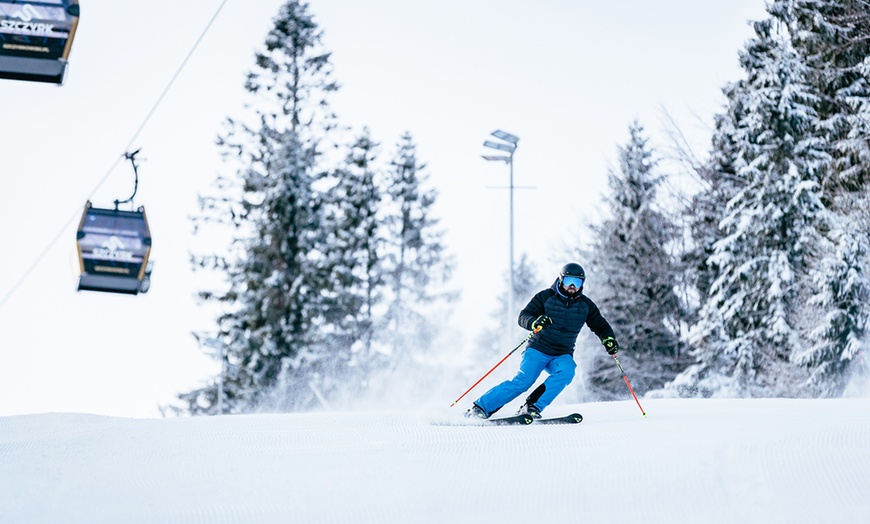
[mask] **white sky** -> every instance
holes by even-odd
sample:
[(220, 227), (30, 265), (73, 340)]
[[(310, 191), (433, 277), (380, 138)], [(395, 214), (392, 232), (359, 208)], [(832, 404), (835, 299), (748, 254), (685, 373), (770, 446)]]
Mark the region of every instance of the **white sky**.
[[(187, 258), (193, 239), (188, 217), (197, 211), (196, 198), (222, 169), (214, 140), (225, 117), (242, 115), (243, 77), (283, 0), (230, 0), (170, 91), (135, 140), (134, 136), (221, 1), (150, 0), (147, 6), (114, 0), (82, 0), (82, 14), (64, 87), (0, 80), (0, 243), (0, 398), (0, 415), (60, 411), (151, 417), (178, 392), (191, 390), (216, 371), (216, 365), (199, 351), (190, 331), (210, 324), (212, 316), (196, 306), (193, 295), (197, 288)], [(481, 160), (482, 142), (497, 128), (521, 137), (515, 160), (515, 185), (535, 188), (515, 190), (515, 258), (527, 251), (541, 272), (541, 287), (548, 285), (568, 256), (565, 246), (582, 243), (582, 226), (598, 216), (597, 202), (631, 119), (639, 118), (657, 145), (666, 146), (665, 111), (703, 152), (713, 115), (722, 105), (721, 86), (740, 77), (737, 53), (751, 33), (747, 20), (764, 18), (763, 0), (680, 0), (599, 2), (564, 0), (531, 3), (517, 0), (410, 2), (403, 0), (312, 0), (311, 10), (323, 30), (342, 89), (331, 101), (343, 124), (369, 128), (386, 156), (406, 129), (414, 135), (439, 198), (438, 212), (459, 267), (454, 282), (463, 294), (456, 313), (473, 321), (457, 340), (457, 352), (488, 322), (508, 267), (508, 190), (508, 166)], [(133, 176), (129, 163), (117, 161), (128, 148), (141, 148), (138, 205), (145, 205), (153, 235), (155, 268), (150, 292), (136, 297), (76, 291), (75, 227), (87, 198), (102, 207), (129, 196)]]
[(870, 404), (863, 398), (827, 400), (651, 400), (643, 405), (649, 415), (645, 420), (632, 401), (552, 406), (555, 415), (579, 411), (585, 420), (577, 426), (477, 427), (433, 412), (308, 413), (143, 420), (72, 414), (25, 415), (0, 418), (0, 521), (15, 523), (289, 523), (478, 523), (581, 522), (619, 524), (861, 523), (870, 513)]

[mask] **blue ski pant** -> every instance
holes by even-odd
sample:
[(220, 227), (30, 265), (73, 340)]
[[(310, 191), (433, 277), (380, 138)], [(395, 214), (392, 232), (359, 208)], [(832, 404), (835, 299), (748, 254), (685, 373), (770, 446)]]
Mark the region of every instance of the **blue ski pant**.
[(555, 356), (547, 355), (529, 346), (523, 353), (518, 373), (510, 380), (501, 383), (491, 389), (474, 402), (489, 416), (506, 404), (510, 402), (532, 387), (542, 372), (547, 371), (549, 376), (543, 384), (545, 391), (534, 403), (542, 412), (574, 378), (576, 365), (572, 355), (565, 355)]

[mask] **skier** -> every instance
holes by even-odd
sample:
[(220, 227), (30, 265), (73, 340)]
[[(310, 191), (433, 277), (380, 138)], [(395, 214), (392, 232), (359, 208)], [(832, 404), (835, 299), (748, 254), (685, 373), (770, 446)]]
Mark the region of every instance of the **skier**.
[(615, 355), (619, 347), (612, 328), (592, 300), (583, 294), (583, 286), (586, 278), (584, 269), (578, 263), (567, 263), (561, 270), (560, 275), (550, 288), (539, 291), (519, 314), (518, 325), (535, 332), (529, 340), (523, 353), (518, 373), (510, 380), (497, 385), (478, 398), (465, 416), (487, 419), (507, 403), (513, 400), (531, 387), (543, 371), (548, 371), (549, 377), (528, 396), (518, 413), (541, 419), (541, 413), (574, 378), (576, 365), (573, 358), (574, 345), (584, 323), (596, 334), (610, 355)]

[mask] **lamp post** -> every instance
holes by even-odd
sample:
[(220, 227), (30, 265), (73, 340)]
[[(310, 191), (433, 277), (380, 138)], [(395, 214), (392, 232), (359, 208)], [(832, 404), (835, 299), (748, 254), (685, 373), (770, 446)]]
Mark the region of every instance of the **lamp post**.
[(516, 150), (519, 139), (517, 136), (500, 130), (496, 130), (490, 134), (501, 142), (495, 142), (487, 140), (482, 144), (486, 147), (497, 150), (507, 152), (509, 155), (481, 155), (486, 161), (500, 161), (508, 164), (510, 173), (509, 194), (510, 209), (509, 224), (509, 264), (510, 286), (508, 296), (508, 318), (507, 329), (505, 335), (509, 336), (511, 324), (514, 320), (513, 302), (514, 288), (514, 200), (513, 193), (514, 187), (513, 178), (513, 157)]

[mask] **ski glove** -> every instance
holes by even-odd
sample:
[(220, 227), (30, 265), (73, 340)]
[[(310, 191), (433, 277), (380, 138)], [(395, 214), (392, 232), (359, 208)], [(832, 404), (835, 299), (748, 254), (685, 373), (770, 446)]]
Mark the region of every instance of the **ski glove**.
[(610, 336), (605, 338), (601, 341), (609, 355), (614, 355), (618, 352), (619, 347), (618, 343), (614, 337)]
[(540, 315), (532, 322), (531, 327), (532, 331), (536, 331), (540, 328), (541, 329), (545, 328), (553, 324), (553, 320), (549, 316), (545, 315)]

